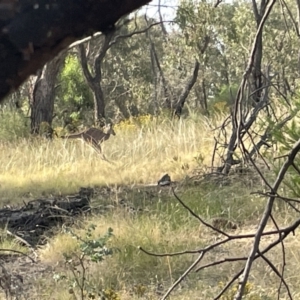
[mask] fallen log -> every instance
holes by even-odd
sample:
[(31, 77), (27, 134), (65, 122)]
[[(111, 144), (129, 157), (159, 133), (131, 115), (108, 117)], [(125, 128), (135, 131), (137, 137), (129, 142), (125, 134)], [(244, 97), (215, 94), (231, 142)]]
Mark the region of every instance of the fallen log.
[(90, 199), (93, 193), (90, 193), (85, 190), (81, 190), (78, 194), (74, 195), (54, 197), (49, 199), (39, 199), (31, 201), (19, 208), (14, 209), (8, 208), (0, 209), (0, 226), (7, 229), (12, 236), (19, 237), (19, 241), (24, 240), (25, 245), (29, 244), (33, 247), (44, 242), (42, 238), (45, 232), (50, 229), (67, 222), (73, 222), (74, 217), (90, 211)]

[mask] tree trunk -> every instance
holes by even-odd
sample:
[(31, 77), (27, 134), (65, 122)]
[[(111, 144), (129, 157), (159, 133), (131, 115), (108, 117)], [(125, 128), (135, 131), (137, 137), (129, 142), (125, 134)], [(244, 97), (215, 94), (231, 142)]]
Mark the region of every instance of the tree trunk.
[(93, 92), (94, 96), (94, 118), (95, 124), (99, 123), (100, 120), (104, 118), (105, 120), (105, 103), (104, 94), (101, 86), (100, 83), (95, 83), (97, 84), (91, 84), (90, 86)]
[(154, 61), (155, 61), (158, 71), (159, 74), (161, 78), (163, 91), (164, 91), (164, 101), (163, 106), (172, 112), (173, 106), (173, 98), (171, 93), (169, 87), (168, 83), (165, 77), (159, 61), (158, 57), (154, 44), (150, 38), (150, 45)]
[(205, 79), (203, 78), (201, 83), (202, 89), (203, 98), (202, 99), (201, 106), (205, 114), (208, 114), (208, 108), (207, 99), (207, 95), (206, 88)]
[(199, 67), (200, 65), (198, 60), (195, 61), (195, 62), (193, 74), (189, 81), (188, 82), (177, 103), (174, 112), (174, 116), (177, 116), (179, 119), (181, 116), (182, 110), (186, 100), (189, 94), (197, 79), (199, 71)]
[[(114, 35), (114, 31), (106, 35), (105, 35), (101, 46), (98, 52), (95, 56), (96, 57), (92, 66), (91, 65), (89, 69), (88, 59), (87, 55), (86, 50), (83, 44), (80, 44), (78, 48), (83, 73), (87, 82), (93, 93), (94, 97), (94, 124), (98, 125), (103, 122), (103, 119), (105, 119), (105, 99), (103, 91), (101, 84), (102, 78), (102, 64), (104, 60), (106, 54), (108, 50), (111, 46), (110, 41)], [(90, 70), (92, 68), (94, 76)]]
[[(262, 30), (259, 34), (257, 41), (255, 53), (252, 70), (250, 79), (251, 81), (252, 106), (255, 106), (256, 103), (260, 102), (262, 94), (263, 78), (261, 68), (262, 59), (263, 51), (263, 44), (262, 37), (263, 39), (263, 34)], [(258, 28), (260, 24), (261, 20), (266, 8), (266, 4), (264, 0), (262, 0), (260, 5), (260, 9), (259, 10), (255, 1), (253, 1), (253, 9), (257, 27)]]
[(52, 122), (54, 106), (54, 101), (55, 95), (54, 91), (56, 79), (59, 71), (62, 65), (65, 55), (65, 53), (62, 53), (44, 66), (43, 69), (39, 70), (38, 74), (36, 78), (33, 90), (30, 101), (31, 113), (31, 134), (39, 134), (40, 130), (40, 126), (42, 122), (44, 122), (51, 126)]

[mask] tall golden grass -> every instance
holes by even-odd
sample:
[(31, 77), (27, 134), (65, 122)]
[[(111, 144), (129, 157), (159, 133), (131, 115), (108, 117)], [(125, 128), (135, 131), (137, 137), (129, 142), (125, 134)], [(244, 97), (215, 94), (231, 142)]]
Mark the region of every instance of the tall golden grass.
[(101, 146), (105, 155), (113, 164), (104, 161), (94, 149), (79, 140), (73, 141), (58, 139), (50, 141), (40, 138), (20, 139), (0, 142), (0, 183), (3, 197), (18, 197), (24, 193), (29, 192), (33, 195), (44, 193), (63, 193), (75, 191), (81, 186), (116, 184), (120, 185), (157, 182), (161, 175), (167, 172), (171, 174), (173, 181), (181, 178), (192, 170), (197, 164), (197, 158), (200, 154), (206, 158), (204, 163), (209, 164), (210, 154), (212, 150), (213, 140), (210, 127), (206, 120), (195, 120), (190, 119), (177, 122), (163, 121), (158, 124), (156, 119), (145, 125), (133, 126), (120, 125), (115, 128), (117, 136), (113, 136)]

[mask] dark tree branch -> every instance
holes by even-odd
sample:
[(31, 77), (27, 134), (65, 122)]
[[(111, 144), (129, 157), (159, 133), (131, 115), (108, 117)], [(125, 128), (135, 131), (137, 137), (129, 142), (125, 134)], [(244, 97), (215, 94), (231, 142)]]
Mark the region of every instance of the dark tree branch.
[[(279, 237), (281, 245), (282, 251), (282, 259), (283, 261), (281, 275), (276, 268), (272, 263), (273, 262), (268, 262), (268, 263), (276, 274), (280, 279), (280, 284), (278, 290), (278, 300), (279, 300), (279, 297), (282, 283), (284, 284), (288, 292), (289, 296), (291, 295), (289, 288), (284, 279), (284, 274), (286, 263), (286, 256), (285, 247), (282, 239), (281, 238), (281, 233), (279, 233)], [(270, 217), (277, 230), (279, 230), (279, 227), (272, 213), (270, 216)], [(263, 259), (267, 260), (266, 259), (263, 255)], [(271, 267), (273, 266), (275, 269), (275, 270)]]
[(164, 36), (165, 39), (168, 34), (166, 29), (164, 25), (163, 19), (161, 11), (161, 0), (159, 0), (158, 5), (158, 10), (159, 18), (161, 26), (162, 32)]
[(25, 0), (16, 1), (15, 0), (6, 1), (10, 6), (0, 4), (0, 28), (2, 33), (0, 37), (0, 101), (12, 91), (18, 88), (23, 81), (30, 75), (35, 73), (39, 69), (47, 62), (53, 58), (61, 51), (77, 40), (94, 33), (100, 31), (106, 34), (114, 28), (114, 24), (123, 16), (148, 3), (150, 0), (112, 0), (108, 1), (90, 0), (75, 0), (71, 1), (67, 0), (53, 1), (55, 0), (49, 0), (46, 6), (44, 0), (37, 0), (33, 2)]
[(79, 44), (78, 47), (80, 59), (82, 67), (83, 72), (85, 77), (86, 77), (87, 81), (88, 82), (89, 82), (93, 81), (93, 77), (88, 67), (87, 57), (86, 52), (86, 50), (83, 44)]
[[(200, 261), (207, 252), (214, 248), (231, 240), (245, 238), (251, 238), (257, 235), (254, 234), (249, 234), (245, 235), (235, 235), (237, 236), (230, 235), (227, 239), (208, 246), (202, 249), (191, 251), (186, 251), (174, 253), (158, 254), (152, 253), (143, 249), (140, 246), (139, 249), (149, 255), (161, 257), (164, 256), (172, 256), (186, 254), (198, 253), (200, 254), (198, 258), (170, 288), (167, 295), (171, 294), (170, 293), (190, 272)], [(262, 233), (262, 236), (270, 235), (274, 235), (278, 234), (279, 238), (270, 244), (261, 251), (257, 251), (257, 252), (253, 258), (255, 260), (261, 257), (265, 260), (265, 254), (277, 245), (284, 242), (282, 241), (287, 238), (290, 233), (294, 232), (296, 228), (300, 225), (300, 219), (299, 219), (289, 226), (284, 228)], [(245, 257), (235, 257), (231, 258), (225, 258), (202, 266), (197, 269), (196, 272), (214, 266), (228, 262), (245, 261), (249, 258)], [(244, 268), (237, 273), (223, 289), (218, 295), (215, 299), (219, 299), (223, 294), (238, 277), (243, 273), (245, 269)], [(278, 277), (281, 278), (282, 276), (270, 261), (266, 261), (271, 267)], [(290, 296), (289, 288), (284, 279), (282, 280), (283, 284), (285, 285)]]
[(110, 33), (104, 36), (104, 40), (102, 45), (100, 48), (95, 60), (94, 67), (95, 76), (94, 80), (100, 82), (102, 79), (102, 73), (101, 66), (107, 52), (110, 47), (111, 47), (110, 42), (112, 38), (114, 33), (112, 32), (110, 32)]
[(214, 299), (215, 300), (217, 300), (221, 298), (222, 296), (226, 291), (239, 277), (242, 274), (243, 270), (243, 269), (241, 270), (234, 276), (233, 277), (224, 287), (221, 291)]
[(253, 246), (249, 255), (242, 277), (242, 279), (239, 283), (239, 287), (236, 295), (234, 300), (241, 300), (245, 286), (247, 282), (255, 255), (258, 250), (259, 245), (262, 234), (264, 229), (271, 214), (273, 206), (275, 199), (275, 195), (280, 185), (283, 180), (286, 173), (291, 165), (292, 165), (295, 158), (300, 149), (300, 139), (294, 146), (290, 152), (277, 177), (277, 178), (272, 187), (271, 192), (272, 193), (268, 200), (265, 210), (257, 231), (256, 235), (254, 239)]
[[(262, 257), (265, 262), (269, 265), (272, 270), (280, 279), (280, 285), (281, 287), (281, 283), (283, 283), (286, 288), (288, 295), (290, 299), (294, 299), (293, 298), (290, 291), (289, 287), (285, 280), (282, 273), (281, 275), (280, 273), (274, 265), (266, 256), (261, 254), (260, 256)], [(278, 293), (278, 300), (279, 300), (280, 291), (280, 287), (279, 288)]]
[[(140, 34), (145, 33), (150, 29), (155, 26), (159, 25), (162, 22), (155, 22), (150, 24), (145, 28), (144, 29), (131, 32), (131, 33), (120, 35), (115, 36), (115, 38), (110, 42), (109, 47), (109, 48), (113, 45), (117, 43), (119, 39), (123, 39), (132, 37), (132, 36)], [(167, 22), (166, 20), (165, 22)]]
[[(257, 8), (255, 0), (253, 0), (254, 14), (259, 14), (258, 19), (256, 19), (257, 27), (257, 31), (252, 46), (248, 62), (243, 75), (241, 83), (238, 89), (232, 114), (232, 133), (228, 145), (224, 161), (224, 165), (221, 169), (224, 174), (228, 174), (231, 168), (233, 159), (233, 155), (240, 143), (245, 133), (246, 133), (245, 128), (249, 129), (256, 119), (258, 112), (268, 106), (268, 100), (267, 93), (265, 93), (265, 97), (261, 97), (262, 90), (265, 88), (262, 84), (261, 64), (262, 52), (262, 34), (265, 23), (276, 1), (277, 0), (272, 0), (269, 2), (267, 8), (264, 0), (261, 1), (260, 13)], [(246, 124), (244, 124), (247, 115), (244, 114), (243, 109), (243, 104), (244, 103), (247, 84), (252, 85), (252, 99), (256, 99), (258, 103), (255, 104), (251, 114)], [(250, 77), (253, 82), (249, 83)]]
[(202, 259), (204, 255), (203, 251), (198, 257), (191, 265), (175, 282), (168, 290), (162, 298), (161, 300), (166, 300), (171, 293), (176, 287), (195, 267)]
[(174, 188), (172, 186), (172, 190), (174, 195), (177, 200), (186, 210), (190, 212), (190, 214), (194, 216), (197, 219), (204, 225), (217, 232), (220, 234), (225, 235), (223, 236), (229, 237), (229, 235), (223, 231), (219, 229), (214, 227), (205, 221), (199, 216), (180, 199), (175, 192)]

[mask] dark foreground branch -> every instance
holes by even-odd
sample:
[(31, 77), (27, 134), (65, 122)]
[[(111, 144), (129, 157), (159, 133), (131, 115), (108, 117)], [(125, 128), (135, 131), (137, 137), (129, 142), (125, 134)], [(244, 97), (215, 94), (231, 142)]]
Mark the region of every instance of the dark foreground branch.
[(271, 194), (269, 198), (263, 215), (257, 231), (256, 235), (254, 239), (253, 246), (251, 250), (242, 275), (242, 279), (239, 283), (239, 287), (236, 295), (234, 299), (238, 300), (242, 299), (243, 292), (249, 276), (250, 272), (255, 256), (258, 251), (261, 237), (268, 220), (270, 218), (277, 191), (284, 178), (284, 177), (290, 166), (292, 166), (295, 158), (300, 149), (300, 139), (294, 146), (290, 152), (277, 177), (272, 187)]
[(47, 62), (53, 58), (62, 50), (67, 47), (76, 40), (100, 31), (105, 34), (114, 29), (114, 25), (119, 18), (148, 3), (151, 0), (112, 0), (108, 1), (90, 0), (59, 0), (61, 1), (51, 0), (47, 1), (41, 0), (32, 1), (22, 0), (17, 1), (13, 0), (8, 0), (0, 2), (0, 27), (1, 31), (0, 40), (0, 101), (12, 91), (18, 88), (23, 81), (30, 75), (35, 73), (39, 69)]
[[(222, 231), (220, 232), (211, 225), (206, 222), (194, 212), (174, 193), (175, 197), (184, 208), (186, 209), (205, 226), (225, 236), (225, 238), (212, 244), (206, 246), (206, 247), (195, 250), (188, 250), (179, 252), (162, 254), (150, 252), (141, 247), (138, 247), (140, 250), (148, 255), (160, 257), (167, 256), (175, 256), (187, 254), (199, 254), (198, 258), (196, 259), (172, 285), (165, 294), (161, 300), (165, 300), (171, 293), (188, 275), (192, 271), (193, 271), (202, 259), (204, 255), (213, 249), (237, 239), (241, 240), (242, 239), (257, 238), (258, 234), (249, 234), (235, 235), (227, 234)], [(271, 261), (266, 258), (265, 254), (276, 246), (281, 244), (283, 248), (283, 262), (285, 265), (285, 252), (283, 242), (291, 233), (293, 233), (300, 224), (300, 218), (290, 225), (284, 228), (279, 228), (277, 224), (275, 224), (276, 230), (261, 232), (260, 238), (263, 236), (279, 235), (277, 239), (269, 244), (261, 251), (257, 250), (252, 258), (252, 262), (260, 258), (262, 258), (270, 267), (280, 280), (280, 287), (282, 283), (287, 291), (289, 298), (292, 299), (291, 293), (288, 285), (283, 276), (283, 268), (281, 274)], [(274, 195), (269, 196), (275, 198), (276, 192), (282, 180), (284, 175), (288, 168), (292, 164), (298, 149), (300, 146), (300, 141), (293, 149), (289, 155), (287, 161), (282, 168), (276, 181), (273, 186), (273, 191)], [(249, 257), (245, 256), (240, 257), (229, 257), (207, 263), (197, 268), (194, 272), (199, 272), (199, 271), (226, 263), (230, 263), (242, 261), (248, 262)], [(214, 298), (215, 300), (220, 299), (232, 284), (244, 273), (247, 267), (243, 267), (225, 286), (219, 294)], [(240, 277), (243, 279), (239, 282), (240, 286), (245, 277)], [(267, 215), (271, 218), (271, 213)]]

